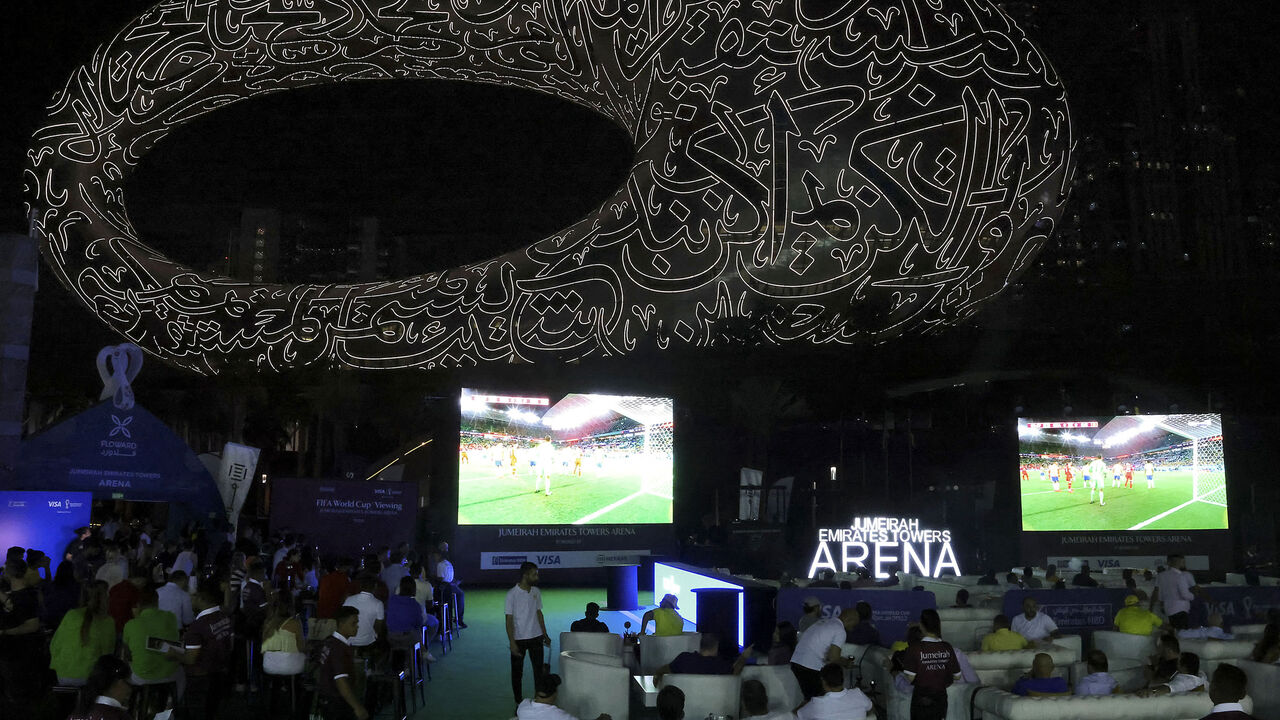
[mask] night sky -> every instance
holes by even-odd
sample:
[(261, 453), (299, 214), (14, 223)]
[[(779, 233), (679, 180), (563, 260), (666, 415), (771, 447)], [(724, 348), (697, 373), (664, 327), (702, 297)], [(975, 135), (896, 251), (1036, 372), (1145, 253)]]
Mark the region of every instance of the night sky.
[[(619, 185), (631, 159), (622, 131), (583, 108), (521, 90), (440, 82), (377, 82), (276, 94), (222, 109), (174, 132), (144, 160), (127, 189), (130, 212), (148, 243), (197, 267), (218, 268), (243, 207), (272, 207), (313, 218), (313, 233), (339, 239), (350, 236), (355, 218), (376, 214), (384, 236), (400, 238), (405, 248), (403, 274), (452, 266), (520, 247), (575, 221)], [(1250, 263), (1245, 277), (1205, 281), (1194, 273), (1168, 278), (1131, 278), (1121, 259), (1093, 257), (1086, 285), (1069, 278), (1027, 276), (969, 325), (930, 340), (906, 339), (878, 349), (806, 350), (783, 356), (790, 363), (816, 362), (821, 369), (847, 361), (866, 369), (878, 387), (967, 373), (1081, 372), (1082, 363), (1101, 374), (1139, 376), (1198, 398), (1212, 391), (1262, 411), (1260, 387), (1277, 388), (1270, 366), (1280, 341), (1274, 318), (1274, 264)], [(1192, 4), (1198, 19), (1200, 83), (1214, 120), (1237, 138), (1242, 213), (1274, 220), (1278, 153), (1273, 130), (1280, 122), (1275, 109), (1276, 17), (1259, 2), (1223, 7)], [(93, 48), (149, 4), (129, 1), (25, 0), (9, 3), (3, 38), (8, 107), (0, 159), (0, 212), (5, 230), (24, 232), (21, 170), (30, 132), (41, 123), (43, 103)], [(1131, 72), (1139, 29), (1118, 21), (1114, 2), (1010, 3), (1066, 80), (1080, 136), (1103, 135), (1128, 112), (1125, 94), (1138, 81)], [(33, 393), (60, 392), (62, 361), (70, 355), (84, 356), (113, 338), (44, 272), (33, 342)], [(96, 378), (77, 371), (77, 392), (89, 391)], [(1040, 258), (1052, 268), (1054, 249)]]

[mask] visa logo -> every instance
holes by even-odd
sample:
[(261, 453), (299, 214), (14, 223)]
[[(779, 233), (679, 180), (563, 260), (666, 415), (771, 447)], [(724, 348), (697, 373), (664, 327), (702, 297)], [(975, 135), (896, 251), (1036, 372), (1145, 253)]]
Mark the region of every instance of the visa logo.
[(61, 508), (62, 504), (61, 501), (47, 501), (48, 506), (51, 508)]
[(536, 555), (536, 561), (538, 565), (561, 565), (561, 555)]

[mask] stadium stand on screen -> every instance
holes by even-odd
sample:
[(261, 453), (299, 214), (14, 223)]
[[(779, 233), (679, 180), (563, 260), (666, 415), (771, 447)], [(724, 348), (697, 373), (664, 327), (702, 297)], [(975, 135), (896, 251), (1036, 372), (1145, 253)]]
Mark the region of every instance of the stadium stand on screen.
[(1226, 483), (1221, 416), (1216, 414), (1122, 416), (1092, 420), (1019, 419), (1020, 487), (1023, 531), (1223, 530), (1228, 529)]
[(508, 394), (462, 389), (459, 449), (459, 497), (458, 520), (460, 525), (652, 524), (672, 522), (673, 404), (669, 398), (592, 394), (543, 395), (515, 393)]

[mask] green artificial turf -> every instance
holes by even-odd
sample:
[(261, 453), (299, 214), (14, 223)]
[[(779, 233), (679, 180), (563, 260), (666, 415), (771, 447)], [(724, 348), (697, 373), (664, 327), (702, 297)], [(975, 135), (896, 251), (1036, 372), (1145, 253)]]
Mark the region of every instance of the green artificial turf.
[[(1109, 476), (1104, 483), (1105, 507), (1099, 503), (1097, 497), (1090, 504), (1090, 491), (1077, 480), (1069, 493), (1065, 480), (1060, 483), (1061, 492), (1054, 492), (1048, 480), (1041, 482), (1033, 472), (1031, 480), (1021, 481), (1021, 494), (1023, 529), (1030, 531), (1125, 531), (1142, 524), (1141, 530), (1181, 530), (1228, 529), (1227, 508), (1204, 502), (1192, 502), (1192, 478), (1190, 472), (1157, 472), (1154, 489), (1147, 488), (1145, 476), (1135, 472), (1132, 488), (1122, 487), (1112, 488)], [(1169, 514), (1157, 520), (1150, 520), (1172, 510)]]
[(458, 524), (587, 524), (668, 523), (672, 521), (671, 476), (669, 468), (662, 473), (650, 473), (647, 482), (642, 473), (621, 463), (612, 468), (584, 467), (582, 476), (565, 473), (551, 473), (551, 495), (535, 491), (535, 477), (528, 467), (520, 467), (514, 477), (507, 466), (499, 468), (490, 463), (475, 462), (460, 467)]

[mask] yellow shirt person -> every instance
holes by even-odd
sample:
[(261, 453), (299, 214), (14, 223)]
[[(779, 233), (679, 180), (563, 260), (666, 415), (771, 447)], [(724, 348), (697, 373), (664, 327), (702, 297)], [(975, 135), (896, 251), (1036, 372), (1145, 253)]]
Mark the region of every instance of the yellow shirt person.
[(1115, 617), (1114, 623), (1118, 630), (1123, 633), (1139, 635), (1150, 635), (1153, 630), (1163, 624), (1161, 618), (1148, 610), (1141, 607), (1139, 598), (1135, 595), (1130, 595), (1125, 598), (1125, 607), (1120, 610)]
[(1027, 640), (1020, 634), (1013, 631), (1007, 627), (1001, 627), (983, 637), (981, 648), (983, 652), (1011, 650), (1021, 650), (1027, 647)]

